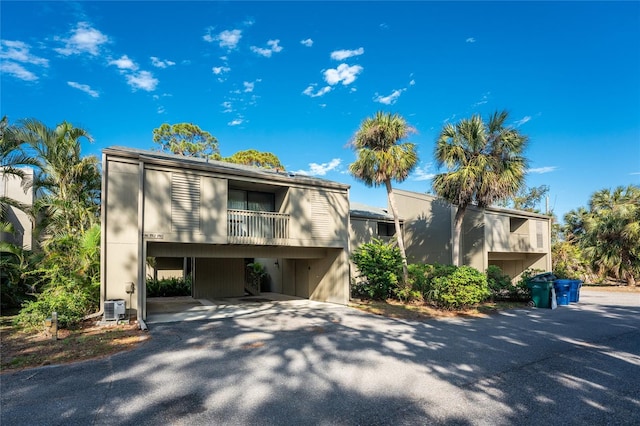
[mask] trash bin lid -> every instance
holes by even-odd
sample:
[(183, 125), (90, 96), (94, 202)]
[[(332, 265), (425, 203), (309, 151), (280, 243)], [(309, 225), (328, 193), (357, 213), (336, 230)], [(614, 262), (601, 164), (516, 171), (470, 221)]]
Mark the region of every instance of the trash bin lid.
[(530, 279), (530, 281), (537, 282), (551, 282), (556, 280), (556, 279), (555, 275), (551, 272), (546, 272), (544, 273), (538, 274), (534, 276)]

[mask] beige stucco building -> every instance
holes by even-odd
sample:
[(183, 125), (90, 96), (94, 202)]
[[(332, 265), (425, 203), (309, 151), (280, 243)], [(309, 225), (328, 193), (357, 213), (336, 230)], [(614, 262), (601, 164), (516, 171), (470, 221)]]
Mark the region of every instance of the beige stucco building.
[[(32, 206), (34, 201), (34, 195), (32, 186), (33, 180), (33, 170), (29, 168), (20, 169), (23, 175), (22, 177), (12, 174), (6, 174), (0, 169), (0, 197), (4, 197), (9, 198), (25, 206)], [(6, 241), (27, 250), (31, 250), (33, 246), (33, 224), (30, 217), (23, 211), (15, 207), (7, 205), (5, 213), (5, 220), (13, 225), (14, 233), (4, 233), (0, 232), (0, 241)]]
[[(551, 217), (544, 215), (516, 210), (490, 207), (485, 209), (469, 206), (464, 216), (461, 238), (462, 264), (468, 265), (484, 272), (489, 265), (496, 265), (514, 279), (518, 279), (524, 270), (533, 269), (552, 271), (551, 244)], [(456, 207), (434, 196), (402, 190), (394, 190), (399, 216), (404, 220), (404, 239), (409, 263), (435, 263), (448, 264), (452, 263), (452, 249), (451, 245)]]
[[(315, 300), (346, 304), (349, 296), (349, 212), (348, 185), (288, 173), (127, 148), (111, 147), (103, 150), (102, 212), (101, 301), (124, 298), (140, 319), (146, 319), (146, 259), (189, 259), (193, 297), (209, 299), (244, 296), (245, 292), (246, 263), (259, 261), (265, 265), (271, 277), (270, 291)], [(134, 292), (131, 296), (127, 293), (130, 283), (134, 283)]]
[[(490, 207), (483, 210), (470, 205), (467, 210), (463, 223), (462, 240), (462, 263), (483, 272), (491, 265), (496, 265), (516, 281), (527, 268), (551, 272), (552, 267), (551, 246), (551, 220), (549, 216), (522, 211)], [(451, 245), (456, 207), (441, 199), (431, 195), (395, 189), (394, 193), (404, 239), (408, 263), (430, 263), (453, 264)], [(392, 216), (387, 209), (379, 208), (353, 203), (351, 207), (350, 234), (351, 251), (375, 238), (391, 242), (395, 242), (395, 230)]]

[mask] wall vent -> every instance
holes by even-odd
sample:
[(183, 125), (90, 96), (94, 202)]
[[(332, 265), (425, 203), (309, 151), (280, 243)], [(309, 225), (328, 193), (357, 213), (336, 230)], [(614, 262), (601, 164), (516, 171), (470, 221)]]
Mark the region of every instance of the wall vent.
[(313, 237), (322, 239), (331, 237), (331, 231), (333, 227), (332, 221), (334, 216), (331, 213), (330, 205), (326, 193), (322, 191), (315, 191), (310, 194), (311, 214), (311, 219), (312, 233)]
[(201, 177), (196, 175), (188, 175), (172, 173), (171, 196), (171, 217), (173, 230), (179, 230), (200, 231), (200, 205), (201, 183)]
[(544, 247), (543, 227), (543, 223), (540, 221), (536, 221), (536, 236), (537, 248), (539, 249), (543, 249)]

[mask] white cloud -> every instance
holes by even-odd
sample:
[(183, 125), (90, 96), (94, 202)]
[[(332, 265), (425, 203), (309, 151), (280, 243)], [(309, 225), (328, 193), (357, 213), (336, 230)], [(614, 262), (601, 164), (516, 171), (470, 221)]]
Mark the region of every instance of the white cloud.
[(155, 57), (150, 57), (153, 66), (160, 68), (165, 68), (176, 65), (175, 64), (175, 62), (168, 60), (160, 60), (159, 58)]
[(353, 50), (339, 50), (335, 51), (330, 54), (331, 59), (341, 61), (350, 57), (357, 56), (364, 54), (364, 48), (360, 47), (360, 48)]
[(88, 53), (96, 57), (99, 53), (100, 46), (110, 41), (109, 38), (98, 30), (91, 27), (89, 23), (85, 22), (79, 22), (69, 38), (64, 38), (56, 37), (55, 40), (64, 42), (64, 47), (55, 49), (55, 51), (63, 55), (68, 56), (75, 54)]
[(118, 59), (109, 61), (108, 64), (110, 65), (114, 65), (121, 70), (126, 71), (126, 70), (131, 71), (136, 71), (138, 68), (137, 64), (136, 64), (126, 55), (124, 55)]
[(251, 51), (252, 51), (257, 54), (265, 57), (269, 57), (272, 55), (272, 51), (270, 49), (255, 47), (257, 46), (252, 46), (250, 47)]
[(280, 46), (279, 45), (280, 40), (278, 39), (274, 40), (271, 40), (267, 41), (267, 45), (270, 46), (272, 51), (276, 53), (277, 53), (283, 50), (284, 49)]
[(262, 48), (255, 46), (250, 47), (251, 51), (259, 55), (266, 57), (271, 57), (273, 53), (278, 53), (284, 49), (279, 45), (280, 40), (270, 40), (266, 42), (269, 48)]
[(95, 98), (99, 97), (99, 93), (96, 91), (91, 89), (89, 85), (77, 83), (78, 82), (68, 81), (67, 84), (72, 87), (82, 91)]
[(473, 104), (472, 107), (475, 107), (488, 103), (488, 97), (489, 99), (490, 92), (485, 92), (487, 93), (483, 94), (481, 100)]
[(468, 43), (474, 43), (476, 42), (475, 38), (471, 37), (467, 38), (465, 41)]
[(546, 167), (532, 168), (527, 170), (528, 174), (529, 173), (543, 174), (555, 171), (557, 168), (557, 166), (544, 166)]
[(220, 66), (222, 67), (213, 67), (212, 70), (215, 75), (218, 75), (229, 72), (231, 70), (230, 68), (225, 66)]
[(414, 171), (414, 176), (413, 180), (418, 181), (424, 181), (433, 179), (435, 177), (435, 173), (429, 171), (429, 170), (432, 166), (431, 162), (423, 167), (417, 167)]
[(221, 104), (221, 106), (224, 108), (223, 113), (229, 113), (233, 112), (232, 105), (232, 103), (228, 101), (226, 101)]
[(227, 48), (231, 50), (236, 48), (239, 42), (242, 37), (242, 31), (237, 29), (232, 30), (227, 30), (223, 31), (215, 37), (210, 40), (213, 41), (218, 41), (220, 47)]
[(211, 26), (207, 28), (206, 29), (206, 34), (202, 37), (204, 41), (211, 43), (215, 41), (214, 35), (213, 37), (212, 34), (213, 30), (214, 32), (215, 27)]
[(410, 86), (414, 86), (416, 83), (414, 79), (412, 79), (409, 83)]
[(319, 97), (331, 91), (333, 89), (329, 86), (326, 86), (322, 88), (321, 88), (314, 92), (316, 85), (309, 85), (302, 93), (304, 94), (311, 97)]
[(47, 67), (49, 62), (48, 59), (36, 56), (30, 53), (31, 46), (25, 43), (20, 41), (2, 40), (0, 44), (0, 58), (11, 61), (36, 65)]
[(327, 163), (320, 163), (322, 164), (315, 163), (309, 163), (309, 170), (299, 170), (294, 172), (294, 174), (306, 175), (311, 176), (324, 176), (328, 172), (337, 169), (341, 163), (341, 159), (335, 158)]
[(313, 40), (309, 38), (308, 39), (302, 40), (299, 42), (303, 45), (307, 47), (312, 47), (313, 43)]
[(326, 82), (330, 85), (335, 85), (341, 82), (343, 85), (347, 85), (353, 83), (359, 74), (363, 71), (363, 67), (358, 65), (350, 66), (344, 63), (339, 65), (336, 69), (329, 69), (324, 72), (324, 78)]
[(26, 64), (44, 67), (48, 67), (49, 63), (48, 59), (36, 56), (30, 53), (30, 45), (20, 41), (2, 40), (0, 43), (0, 58), (2, 61), (0, 64), (0, 73), (8, 75), (24, 81), (36, 81), (40, 78), (35, 73), (25, 68)]
[(126, 76), (128, 84), (135, 90), (139, 89), (147, 91), (154, 91), (159, 81), (148, 71), (141, 71), (137, 73), (133, 73)]
[(244, 92), (251, 93), (249, 92), (253, 92), (255, 84), (254, 82), (243, 82), (244, 90)]
[(134, 91), (140, 89), (146, 91), (154, 91), (159, 81), (155, 78), (154, 78), (152, 73), (148, 71), (138, 71), (139, 68), (137, 64), (130, 59), (127, 55), (124, 55), (118, 59), (109, 61), (108, 65), (115, 65), (126, 78), (128, 85), (132, 87)]
[(373, 100), (380, 103), (387, 105), (391, 105), (395, 103), (405, 89), (401, 89), (399, 90), (395, 90), (389, 95), (384, 97), (380, 95), (376, 94), (376, 95)]
[(164, 106), (159, 106), (157, 109), (157, 113), (159, 114), (163, 114), (167, 111), (166, 110)]
[(10, 75), (16, 78), (26, 81), (34, 81), (38, 80), (38, 76), (24, 68), (22, 65), (12, 62), (2, 62), (0, 65), (0, 72), (3, 74)]
[(530, 121), (533, 118), (530, 116), (526, 116), (519, 120), (514, 123), (516, 127), (518, 127)]
[(241, 118), (236, 118), (228, 123), (229, 126), (236, 126), (241, 124), (245, 121)]

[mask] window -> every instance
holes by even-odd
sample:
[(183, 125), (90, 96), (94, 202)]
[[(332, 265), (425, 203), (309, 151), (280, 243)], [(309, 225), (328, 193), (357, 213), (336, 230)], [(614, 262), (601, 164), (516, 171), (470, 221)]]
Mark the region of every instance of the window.
[(379, 222), (377, 223), (378, 231), (378, 236), (385, 237), (390, 237), (395, 235), (395, 223)]
[(275, 194), (270, 193), (232, 189), (229, 189), (228, 198), (228, 209), (241, 210), (256, 211), (271, 212), (275, 212)]
[(528, 233), (528, 223), (527, 219), (514, 217), (510, 217), (510, 232), (513, 233), (524, 234)]

